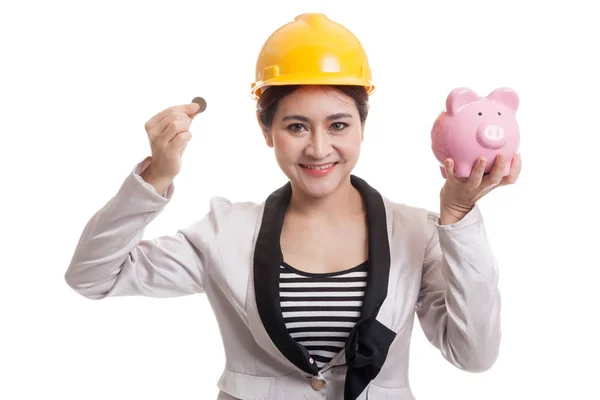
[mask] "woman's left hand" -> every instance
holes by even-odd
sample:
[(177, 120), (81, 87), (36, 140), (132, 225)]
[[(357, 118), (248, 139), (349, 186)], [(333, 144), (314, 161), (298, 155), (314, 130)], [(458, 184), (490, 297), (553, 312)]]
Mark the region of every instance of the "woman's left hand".
[(484, 158), (480, 158), (472, 170), (471, 175), (467, 178), (459, 178), (454, 175), (454, 163), (452, 159), (447, 159), (444, 164), (447, 176), (446, 181), (440, 192), (440, 223), (444, 225), (458, 222), (472, 210), (478, 200), (497, 187), (515, 183), (521, 171), (521, 157), (518, 153), (513, 159), (511, 165), (510, 174), (505, 177), (502, 176), (505, 170), (506, 158), (502, 155), (498, 155), (494, 161), (494, 165), (489, 174), (484, 175), (486, 162)]

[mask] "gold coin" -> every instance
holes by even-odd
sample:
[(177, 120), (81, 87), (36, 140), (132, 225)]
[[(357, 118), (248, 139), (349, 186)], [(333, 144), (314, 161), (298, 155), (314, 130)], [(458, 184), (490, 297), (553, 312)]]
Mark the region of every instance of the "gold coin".
[(198, 114), (204, 112), (207, 106), (207, 104), (204, 98), (200, 97), (195, 97), (192, 101), (193, 103), (197, 103), (199, 106)]

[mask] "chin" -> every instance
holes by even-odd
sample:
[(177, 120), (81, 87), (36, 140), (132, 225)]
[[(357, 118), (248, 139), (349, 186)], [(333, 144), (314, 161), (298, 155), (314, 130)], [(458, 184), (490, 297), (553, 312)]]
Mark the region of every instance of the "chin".
[(340, 182), (331, 182), (315, 184), (299, 181), (301, 182), (294, 182), (295, 186), (296, 187), (304, 192), (308, 195), (312, 197), (318, 198), (322, 198), (326, 197), (335, 191), (339, 186)]

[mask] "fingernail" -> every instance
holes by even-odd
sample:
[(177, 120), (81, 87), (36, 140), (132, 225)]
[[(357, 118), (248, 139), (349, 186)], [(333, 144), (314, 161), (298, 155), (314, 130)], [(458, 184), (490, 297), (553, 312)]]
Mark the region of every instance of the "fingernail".
[(196, 103), (191, 103), (191, 111), (194, 112), (198, 111), (199, 109), (199, 105)]

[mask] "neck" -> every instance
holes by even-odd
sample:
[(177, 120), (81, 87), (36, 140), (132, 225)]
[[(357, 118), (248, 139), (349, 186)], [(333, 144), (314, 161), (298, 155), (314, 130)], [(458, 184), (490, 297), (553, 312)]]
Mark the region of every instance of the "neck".
[(350, 176), (331, 193), (324, 197), (317, 197), (311, 196), (300, 190), (293, 190), (288, 209), (291, 212), (311, 217), (328, 218), (334, 218), (362, 213), (364, 209), (362, 197), (356, 188), (352, 187)]

